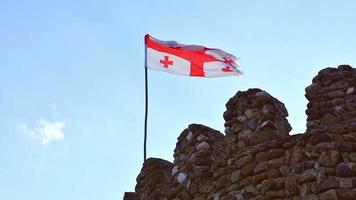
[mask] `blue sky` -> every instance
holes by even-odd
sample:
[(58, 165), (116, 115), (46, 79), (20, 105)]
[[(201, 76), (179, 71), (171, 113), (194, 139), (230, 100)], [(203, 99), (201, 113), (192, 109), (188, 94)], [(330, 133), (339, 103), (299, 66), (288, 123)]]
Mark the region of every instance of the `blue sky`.
[(28, 0), (18, 1), (0, 0), (0, 190), (0, 199), (13, 200), (73, 200), (122, 199), (123, 191), (133, 191), (136, 179), (142, 164), (144, 102), (143, 37), (146, 33), (163, 40), (174, 40), (188, 44), (199, 44), (223, 49), (241, 58), (239, 63), (245, 75), (241, 77), (228, 77), (209, 79), (183, 77), (155, 71), (149, 71), (150, 108), (149, 121), (148, 156), (164, 158), (171, 161), (177, 137), (190, 123), (201, 123), (222, 131), (224, 105), (237, 91), (259, 86), (285, 103), (290, 115), (289, 120), (293, 128), (292, 133), (302, 133), (305, 129), (305, 110), (307, 102), (304, 96), (304, 89), (320, 69), (345, 63), (356, 66), (356, 18), (354, 1), (278, 1), (274, 0), (264, 1), (158, 1), (64, 0), (60, 1)]

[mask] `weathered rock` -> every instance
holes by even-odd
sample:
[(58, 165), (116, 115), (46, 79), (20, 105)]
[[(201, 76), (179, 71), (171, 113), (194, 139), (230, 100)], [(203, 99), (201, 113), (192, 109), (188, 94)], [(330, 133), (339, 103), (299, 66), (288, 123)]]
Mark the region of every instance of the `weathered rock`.
[(339, 187), (342, 188), (353, 188), (352, 178), (342, 178), (340, 179), (340, 183)]
[(187, 140), (190, 141), (192, 140), (193, 136), (192, 132), (189, 132), (187, 136), (186, 137)]
[(333, 90), (335, 91), (330, 91), (328, 94), (329, 97), (332, 98), (336, 98), (343, 97), (344, 96), (344, 92), (341, 90)]
[(317, 89), (320, 89), (320, 85), (316, 83), (314, 83), (309, 86), (305, 88), (305, 90), (307, 94), (315, 93), (319, 90)]
[(349, 87), (346, 92), (346, 94), (350, 94), (354, 93), (354, 87)]
[(278, 133), (276, 132), (278, 131), (272, 130), (263, 130), (258, 132), (248, 141), (253, 145), (254, 145), (264, 142), (268, 140), (274, 139), (279, 137)]
[(349, 84), (348, 83), (348, 82), (341, 80), (339, 81), (337, 81), (332, 84), (331, 83), (330, 89), (333, 90), (342, 89), (347, 88)]
[(322, 124), (329, 125), (331, 125), (336, 124), (339, 120), (336, 116), (330, 113), (327, 113), (320, 119)]
[(182, 184), (183, 183), (187, 180), (188, 175), (185, 173), (182, 172), (178, 174), (177, 178), (177, 182)]
[(275, 182), (273, 179), (271, 179), (263, 181), (261, 185), (260, 184), (259, 189), (262, 193), (263, 194), (270, 190), (274, 190), (272, 189), (274, 188), (276, 183)]
[(334, 150), (330, 151), (323, 151), (320, 156), (319, 159), (319, 161), (323, 166), (332, 167), (336, 165), (340, 159), (340, 155), (338, 151), (337, 150)]
[(341, 177), (353, 177), (354, 175), (354, 173), (350, 167), (345, 163), (342, 163), (338, 165), (336, 169), (336, 176)]
[(201, 182), (199, 186), (199, 192), (202, 193), (206, 194), (211, 192), (211, 190), (212, 192), (214, 188), (214, 184), (212, 182), (208, 181), (203, 181), (205, 182)]
[(298, 176), (298, 181), (301, 183), (309, 182), (311, 181), (315, 181), (317, 177), (317, 173), (314, 169), (310, 169), (305, 171), (299, 175)]
[(215, 189), (219, 189), (225, 187), (229, 182), (228, 178), (225, 174), (224, 176), (221, 176), (217, 181), (215, 187)]
[(203, 150), (208, 150), (210, 147), (208, 143), (206, 142), (201, 142), (203, 143), (199, 143), (196, 147), (197, 152), (198, 151)]
[(319, 188), (322, 192), (323, 191), (331, 189), (337, 188), (339, 187), (339, 183), (336, 178), (332, 177), (327, 178), (329, 179), (324, 179), (320, 181)]
[(124, 197), (123, 196), (124, 200), (136, 200), (136, 193), (132, 192), (125, 192)]
[(247, 130), (242, 131), (239, 135), (238, 139), (241, 140), (249, 140), (249, 139), (254, 137), (254, 133), (249, 129), (245, 129)]
[(317, 133), (313, 134), (310, 136), (308, 141), (312, 144), (314, 145), (319, 143), (322, 142), (330, 142), (331, 140), (331, 136), (330, 138), (329, 134), (322, 132), (321, 133)]
[(356, 153), (350, 153), (349, 156), (350, 160), (355, 163), (356, 163)]
[(238, 169), (239, 169), (252, 162), (254, 158), (253, 157), (250, 153), (249, 155), (247, 155), (243, 157), (238, 160), (237, 161), (235, 165)]
[(355, 191), (348, 189), (339, 189), (335, 190), (337, 191), (338, 198), (339, 197), (342, 199), (352, 200), (355, 199), (356, 195), (356, 191)]
[(189, 187), (189, 193), (192, 195), (196, 194), (198, 191), (198, 184), (196, 182), (192, 182)]
[(304, 200), (318, 200), (318, 197), (314, 194), (308, 194), (310, 195), (302, 196), (301, 199)]
[(202, 134), (198, 136), (197, 139), (199, 142), (205, 141), (209, 139), (206, 135), (202, 135)]
[(238, 170), (234, 172), (231, 174), (231, 181), (234, 183), (240, 180), (241, 178), (240, 174), (240, 170)]
[(258, 109), (247, 109), (244, 113), (248, 119), (258, 119), (260, 117), (260, 113)]
[(329, 190), (319, 195), (319, 199), (322, 200), (338, 200), (338, 197), (335, 189), (330, 189), (332, 190)]
[(269, 169), (270, 169), (270, 168), (267, 162), (260, 162), (262, 163), (258, 163), (255, 167), (254, 170), (254, 174), (258, 174), (266, 171)]

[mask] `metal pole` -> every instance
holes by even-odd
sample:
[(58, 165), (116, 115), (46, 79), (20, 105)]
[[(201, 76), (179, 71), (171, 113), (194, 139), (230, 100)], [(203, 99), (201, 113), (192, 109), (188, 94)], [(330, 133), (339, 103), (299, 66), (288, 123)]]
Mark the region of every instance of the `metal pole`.
[(146, 43), (145, 46), (145, 114), (144, 131), (144, 163), (146, 160), (146, 150), (147, 134), (147, 124), (148, 108), (148, 84), (147, 67), (147, 52)]

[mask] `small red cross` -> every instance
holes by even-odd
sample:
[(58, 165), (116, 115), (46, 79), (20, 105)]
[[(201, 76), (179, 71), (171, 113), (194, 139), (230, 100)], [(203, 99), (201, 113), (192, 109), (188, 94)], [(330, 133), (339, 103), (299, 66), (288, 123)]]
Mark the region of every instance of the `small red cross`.
[(224, 62), (228, 64), (233, 64), (234, 62), (234, 60), (230, 59), (224, 58)]
[(226, 67), (222, 68), (222, 71), (225, 72), (232, 72), (233, 70), (229, 67), (231, 66), (224, 66)]
[(164, 68), (168, 68), (168, 65), (173, 65), (173, 61), (169, 61), (169, 56), (164, 56), (164, 60), (160, 60), (160, 63), (164, 65), (163, 66)]

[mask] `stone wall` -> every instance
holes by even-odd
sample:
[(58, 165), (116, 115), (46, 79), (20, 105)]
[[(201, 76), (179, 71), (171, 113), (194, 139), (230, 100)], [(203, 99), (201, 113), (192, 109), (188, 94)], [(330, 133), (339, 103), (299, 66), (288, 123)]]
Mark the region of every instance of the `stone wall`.
[(291, 127), (287, 120), (288, 113), (284, 105), (265, 91), (258, 89), (250, 89), (244, 92), (240, 91), (226, 103), (226, 110), (223, 116), (225, 120), (225, 135), (211, 128), (197, 124), (193, 124), (183, 131), (179, 137), (174, 153), (174, 160), (173, 164), (163, 160), (151, 158), (146, 161), (137, 180), (135, 192), (125, 193), (124, 200), (206, 200), (245, 200), (249, 199), (258, 200), (286, 199), (299, 200), (319, 200), (356, 199), (356, 96), (355, 92), (356, 82), (356, 70), (345, 64), (336, 68), (328, 68), (321, 70), (306, 89), (306, 97), (309, 101), (306, 112), (307, 116), (307, 130), (304, 134), (290, 135)]

